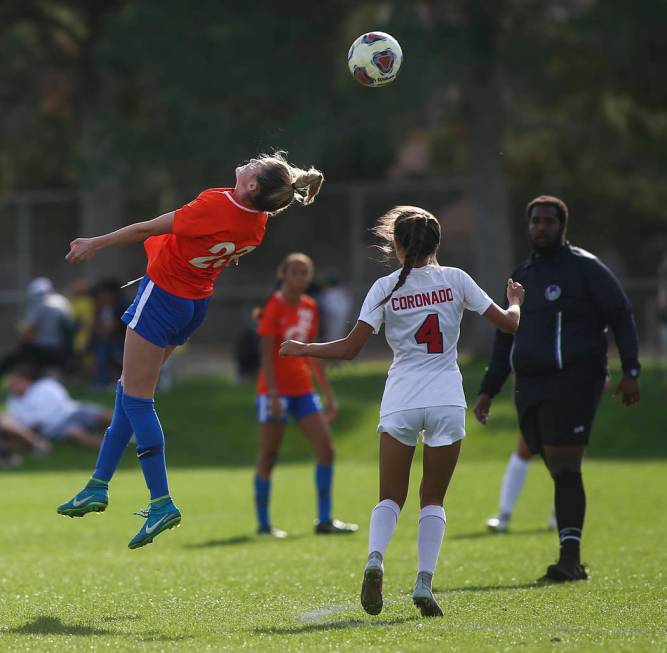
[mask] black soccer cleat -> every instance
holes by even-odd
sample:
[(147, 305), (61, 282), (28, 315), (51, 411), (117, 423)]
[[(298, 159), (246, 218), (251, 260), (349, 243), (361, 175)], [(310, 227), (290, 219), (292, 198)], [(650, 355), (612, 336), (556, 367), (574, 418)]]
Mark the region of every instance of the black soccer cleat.
[(331, 534), (335, 535), (342, 534), (351, 534), (358, 531), (358, 524), (349, 524), (335, 519), (322, 522), (317, 522), (315, 526), (315, 534)]
[(422, 617), (439, 617), (443, 616), (442, 610), (434, 596), (432, 590), (432, 574), (425, 571), (418, 573), (412, 598), (414, 604), (420, 611)]
[(546, 574), (540, 580), (544, 581), (561, 582), (584, 580), (588, 580), (589, 578), (586, 568), (580, 562), (560, 560), (556, 563), (548, 566)]
[(360, 598), (363, 609), (369, 614), (374, 615), (378, 615), (382, 611), (383, 605), (383, 597), (382, 593), (383, 583), (383, 568), (382, 555), (377, 551), (373, 551), (368, 558), (364, 573)]

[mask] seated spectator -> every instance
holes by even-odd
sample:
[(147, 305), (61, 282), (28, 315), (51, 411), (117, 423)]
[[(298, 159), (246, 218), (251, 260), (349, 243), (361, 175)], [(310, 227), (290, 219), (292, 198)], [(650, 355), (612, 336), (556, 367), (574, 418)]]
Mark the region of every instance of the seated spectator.
[(37, 449), (44, 447), (44, 440), (62, 440), (67, 440), (89, 447), (98, 448), (102, 440), (100, 433), (111, 421), (111, 411), (97, 404), (79, 402), (72, 399), (64, 386), (58, 381), (52, 378), (38, 378), (36, 369), (31, 365), (22, 364), (15, 367), (9, 374), (9, 387), (10, 395), (8, 399), (6, 413), (0, 416), (0, 425), (4, 432), (12, 434)]
[(43, 369), (65, 370), (72, 353), (72, 339), (74, 327), (70, 302), (62, 295), (55, 292), (51, 281), (45, 277), (39, 277), (30, 282), (27, 289), (27, 307), (24, 319), (20, 327), (20, 342), (18, 347), (0, 361), (0, 375), (4, 374), (18, 363), (28, 363)]

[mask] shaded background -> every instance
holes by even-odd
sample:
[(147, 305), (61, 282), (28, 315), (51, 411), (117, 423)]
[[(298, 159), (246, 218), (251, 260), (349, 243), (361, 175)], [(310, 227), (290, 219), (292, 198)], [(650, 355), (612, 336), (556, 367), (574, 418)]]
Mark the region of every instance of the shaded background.
[[(179, 206), (205, 187), (233, 185), (235, 165), (263, 150), (286, 148), (293, 163), (320, 167), (328, 180), (314, 207), (290, 209), (272, 222), (261, 250), (222, 274), (209, 317), (196, 342), (215, 344), (231, 342), (248, 312), (271, 288), (275, 267), (288, 251), (302, 250), (314, 256), (319, 272), (335, 271), (360, 299), (383, 268), (371, 258), (369, 228), (380, 213), (397, 203), (417, 203), (437, 214), (445, 230), (440, 262), (464, 267), (499, 300), (507, 273), (528, 253), (523, 206), (537, 193), (559, 194), (570, 205), (570, 240), (598, 254), (620, 275), (634, 303), (644, 349), (655, 346), (656, 271), (667, 247), (667, 87), (663, 82), (667, 61), (667, 1), (650, 0), (629, 4), (622, 0), (450, 0), (446, 2), (199, 2), (110, 0), (5, 0), (0, 7), (0, 218), (4, 230), (0, 245), (0, 342), (13, 341), (28, 279), (47, 274), (61, 289), (82, 275), (92, 281), (112, 275), (124, 281), (140, 275), (145, 261), (140, 246), (101, 253), (92, 265), (71, 268), (63, 258), (72, 237), (101, 233)], [(346, 51), (355, 37), (367, 30), (385, 30), (400, 40), (405, 59), (397, 82), (381, 89), (363, 88), (349, 76)], [(477, 319), (475, 329), (464, 329), (463, 347), (489, 349), (486, 328)]]

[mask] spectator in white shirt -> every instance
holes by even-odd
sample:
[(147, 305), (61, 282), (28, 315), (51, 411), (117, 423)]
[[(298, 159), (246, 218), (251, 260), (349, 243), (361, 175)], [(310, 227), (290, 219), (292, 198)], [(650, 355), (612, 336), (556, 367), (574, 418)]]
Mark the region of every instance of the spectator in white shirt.
[(109, 424), (111, 417), (111, 411), (97, 404), (80, 402), (73, 400), (63, 385), (53, 378), (37, 378), (35, 369), (28, 365), (17, 365), (9, 375), (10, 396), (7, 402), (6, 412), (0, 418), (0, 424), (5, 432), (9, 432), (29, 443), (44, 440), (69, 440), (85, 446), (98, 448), (101, 442), (99, 431)]

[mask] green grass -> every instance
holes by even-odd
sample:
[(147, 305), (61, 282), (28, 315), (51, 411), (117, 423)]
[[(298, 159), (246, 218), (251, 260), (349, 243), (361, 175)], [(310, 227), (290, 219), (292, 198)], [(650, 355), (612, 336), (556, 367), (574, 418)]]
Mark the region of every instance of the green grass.
[[(365, 558), (368, 516), (377, 496), (375, 420), (384, 367), (377, 365), (341, 367), (333, 373), (343, 412), (336, 427), (338, 463), (335, 490), (335, 515), (361, 524), (359, 535), (334, 539), (313, 536), (314, 493), (309, 452), (298, 432), (290, 430), (274, 483), (273, 514), (275, 524), (291, 533), (283, 542), (255, 539), (251, 487), (257, 431), (251, 406), (253, 388), (233, 386), (219, 379), (186, 381), (160, 400), (160, 411), (167, 434), (172, 491), (183, 514), (183, 527), (160, 536), (153, 545), (131, 552), (126, 545), (142, 523), (130, 513), (143, 506), (146, 491), (134, 457), (129, 454), (113, 484), (108, 512), (72, 520), (55, 515), (55, 505), (81, 487), (95, 456), (63, 446), (50, 459), (31, 461), (25, 468), (0, 475), (4, 511), (0, 550), (0, 649), (12, 651), (167, 650), (367, 650), (390, 651), (429, 650), (476, 651), (522, 650), (641, 651), (667, 650), (665, 551), (667, 521), (664, 517), (667, 464), (663, 410), (665, 388), (656, 372), (645, 374), (642, 407), (629, 411), (604, 398), (584, 473), (589, 501), (583, 553), (592, 570), (591, 582), (562, 586), (539, 586), (535, 581), (558, 550), (555, 535), (544, 530), (551, 503), (551, 485), (540, 463), (534, 463), (508, 535), (486, 535), (482, 521), (495, 510), (499, 482), (517, 431), (507, 394), (495, 403), (494, 421), (483, 430), (470, 419), (462, 456), (447, 498), (448, 527), (435, 581), (445, 618), (422, 620), (409, 601), (416, 568), (417, 462), (411, 492), (386, 558), (385, 609), (379, 617), (367, 616), (358, 605), (359, 582)], [(467, 364), (468, 396), (473, 398), (481, 367)]]

